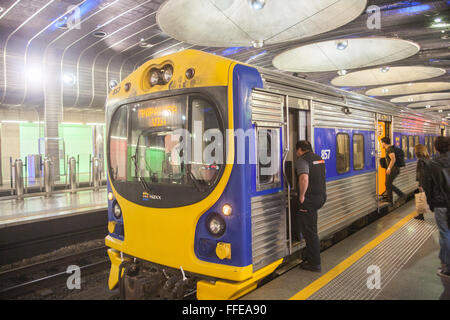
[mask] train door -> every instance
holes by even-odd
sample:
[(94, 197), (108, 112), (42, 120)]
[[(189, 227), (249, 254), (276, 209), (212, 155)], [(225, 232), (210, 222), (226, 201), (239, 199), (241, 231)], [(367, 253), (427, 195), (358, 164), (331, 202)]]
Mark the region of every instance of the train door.
[(381, 139), (384, 137), (389, 137), (392, 142), (391, 129), (391, 122), (386, 120), (388, 120), (387, 116), (379, 115), (377, 125), (377, 169), (378, 167), (377, 185), (378, 195), (381, 196), (386, 190), (385, 184), (386, 174), (386, 169), (381, 168), (379, 159), (386, 157), (386, 152), (381, 143)]
[(300, 140), (308, 140), (307, 119), (308, 112), (304, 110), (290, 109), (289, 112), (289, 133), (289, 149), (286, 160), (285, 164), (285, 168), (288, 181), (290, 185), (293, 190), (297, 190), (297, 185), (295, 169), (296, 151), (296, 143)]
[(286, 156), (285, 165), (285, 172), (287, 183), (285, 185), (288, 205), (287, 216), (287, 220), (289, 251), (291, 253), (299, 249), (300, 239), (300, 230), (297, 212), (298, 184), (295, 169), (295, 162), (297, 158), (296, 153), (296, 145), (299, 140), (310, 140), (311, 134), (309, 104), (309, 100), (299, 99), (291, 97), (287, 98), (288, 110), (289, 110), (286, 129), (288, 138), (285, 142), (289, 145), (289, 150)]

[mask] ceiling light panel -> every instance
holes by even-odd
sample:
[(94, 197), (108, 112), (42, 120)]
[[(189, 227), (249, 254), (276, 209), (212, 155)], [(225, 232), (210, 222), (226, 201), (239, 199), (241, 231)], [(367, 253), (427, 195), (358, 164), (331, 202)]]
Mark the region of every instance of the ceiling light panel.
[(376, 88), (367, 91), (365, 95), (374, 96), (383, 96), (404, 95), (408, 95), (418, 93), (441, 91), (450, 90), (450, 83), (446, 82), (422, 82), (418, 83), (411, 83), (395, 85), (388, 86)]
[(388, 69), (386, 67), (380, 68), (376, 68), (354, 72), (335, 78), (330, 82), (336, 86), (349, 86), (353, 87), (364, 86), (374, 86), (406, 82), (422, 80), (428, 79), (440, 76), (446, 73), (445, 69), (421, 66), (403, 66), (399, 67), (392, 67)]
[(387, 38), (356, 38), (354, 39), (346, 39), (347, 45), (345, 49), (340, 44), (344, 40), (337, 40), (325, 41), (302, 46), (285, 51), (274, 58), (273, 65), (280, 70), (294, 72), (328, 72), (346, 69), (344, 70), (380, 65), (385, 65), (391, 62), (407, 58), (415, 54), (420, 50), (420, 46), (415, 43), (406, 40)]
[(427, 101), (414, 103), (407, 105), (407, 107), (412, 108), (430, 108), (438, 106), (450, 106), (450, 100), (439, 100), (435, 101)]
[(361, 15), (367, 4), (367, 0), (325, 0), (303, 1), (294, 0), (276, 1), (271, 0), (261, 1), (226, 0), (169, 0), (160, 7), (157, 16), (157, 22), (163, 31), (178, 40), (197, 45), (218, 47), (241, 46), (255, 46), (259, 47), (263, 44), (273, 44), (312, 36), (332, 30), (346, 24)]
[(391, 102), (396, 103), (406, 103), (426, 101), (450, 99), (450, 92), (441, 92), (437, 93), (433, 93), (419, 94), (406, 96), (398, 97), (391, 99)]

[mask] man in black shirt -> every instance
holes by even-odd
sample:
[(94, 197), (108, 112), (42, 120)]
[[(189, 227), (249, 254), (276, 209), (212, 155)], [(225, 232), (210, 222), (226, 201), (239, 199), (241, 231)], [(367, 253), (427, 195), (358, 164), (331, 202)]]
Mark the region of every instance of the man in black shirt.
[(427, 165), (423, 188), (426, 194), (427, 200), (431, 210), (434, 211), (436, 223), (439, 230), (439, 238), (440, 248), (439, 257), (441, 261), (441, 266), (440, 275), (450, 277), (450, 214), (449, 216), (450, 205), (450, 138), (441, 136), (435, 140), (435, 150), (439, 153), (434, 160)]
[(386, 183), (385, 181), (386, 189), (386, 196), (382, 199), (388, 202), (393, 203), (393, 191), (398, 194), (399, 197), (403, 198), (406, 195), (399, 189), (393, 185), (394, 180), (400, 173), (400, 168), (396, 164), (396, 159), (394, 146), (392, 145), (389, 137), (385, 137), (381, 139), (382, 146), (386, 151), (386, 157), (385, 157), (387, 165), (386, 174)]
[(300, 228), (306, 243), (306, 248), (305, 252), (306, 260), (300, 267), (310, 271), (321, 272), (320, 247), (320, 243), (318, 235), (317, 220), (317, 211), (323, 206), (326, 200), (325, 162), (321, 157), (313, 153), (311, 145), (308, 141), (299, 141), (296, 146), (297, 159), (295, 165), (298, 180), (299, 190), (299, 212)]

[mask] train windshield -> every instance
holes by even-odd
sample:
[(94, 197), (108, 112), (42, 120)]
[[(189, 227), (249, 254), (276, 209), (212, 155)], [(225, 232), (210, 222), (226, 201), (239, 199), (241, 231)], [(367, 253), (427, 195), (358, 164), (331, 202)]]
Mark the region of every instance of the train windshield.
[[(203, 152), (198, 157), (193, 150), (204, 150), (214, 141), (207, 132), (217, 131), (220, 135), (222, 131), (217, 112), (214, 106), (208, 99), (201, 96), (185, 95), (147, 101), (123, 106), (116, 111), (111, 121), (110, 138), (110, 161), (112, 181), (137, 181), (141, 184), (144, 191), (150, 191), (154, 185), (180, 185), (189, 186), (201, 192), (205, 192), (217, 181), (221, 167), (221, 163), (204, 156)], [(223, 149), (223, 145), (215, 143), (216, 148)]]

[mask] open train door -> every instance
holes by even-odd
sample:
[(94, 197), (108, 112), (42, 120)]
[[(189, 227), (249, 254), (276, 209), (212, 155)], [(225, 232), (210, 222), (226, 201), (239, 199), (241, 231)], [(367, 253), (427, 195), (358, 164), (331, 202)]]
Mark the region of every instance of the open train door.
[(300, 233), (299, 222), (297, 213), (298, 185), (295, 169), (295, 162), (297, 158), (296, 153), (296, 145), (299, 140), (307, 140), (311, 141), (312, 134), (311, 130), (310, 107), (310, 100), (287, 96), (286, 101), (287, 111), (285, 120), (287, 124), (286, 129), (286, 151), (284, 165), (284, 171), (286, 178), (285, 188), (287, 197), (287, 211), (288, 241), (290, 254), (300, 249)]
[(391, 129), (392, 127), (392, 117), (387, 115), (377, 114), (377, 126), (376, 130), (377, 140), (377, 155), (376, 159), (377, 173), (378, 171), (377, 178), (377, 194), (379, 197), (385, 193), (386, 189), (385, 185), (386, 179), (386, 170), (380, 166), (380, 159), (386, 157), (386, 152), (381, 143), (381, 139), (384, 137), (389, 137), (393, 142), (393, 137)]

